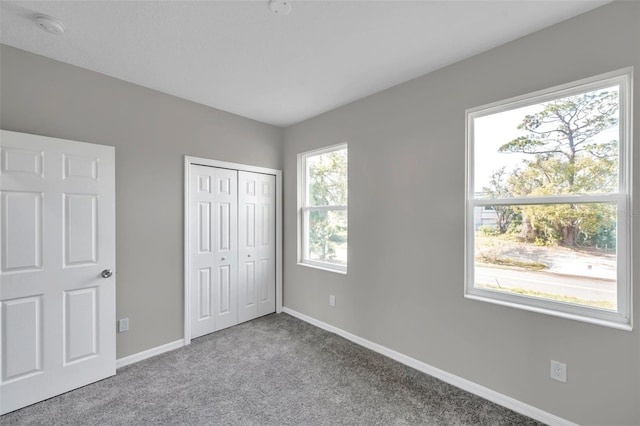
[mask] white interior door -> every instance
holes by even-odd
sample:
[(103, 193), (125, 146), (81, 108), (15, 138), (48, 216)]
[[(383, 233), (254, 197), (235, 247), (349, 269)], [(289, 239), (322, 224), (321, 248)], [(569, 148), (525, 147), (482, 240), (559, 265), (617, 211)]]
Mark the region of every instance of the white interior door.
[(190, 198), (190, 223), (189, 227), (190, 237), (190, 286), (191, 338), (197, 337), (238, 324), (237, 292), (237, 171), (196, 165), (191, 165)]
[(0, 413), (6, 413), (115, 374), (115, 277), (105, 271), (115, 268), (115, 202), (114, 147), (103, 146), (5, 131), (0, 131), (0, 215), (0, 321), (0, 351), (2, 358), (0, 365)]
[(238, 212), (239, 216), (238, 225), (239, 258), (238, 279), (238, 316), (239, 322), (244, 322), (275, 311), (275, 176), (257, 173), (238, 171), (238, 178), (239, 203)]

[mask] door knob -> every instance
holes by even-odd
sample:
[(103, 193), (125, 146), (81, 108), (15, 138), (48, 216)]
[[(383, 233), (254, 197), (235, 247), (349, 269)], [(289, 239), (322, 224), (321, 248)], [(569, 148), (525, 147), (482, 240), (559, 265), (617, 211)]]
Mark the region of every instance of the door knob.
[(251, 256), (251, 254), (249, 254), (246, 256), (250, 258)]
[(226, 259), (226, 257), (222, 257), (221, 260), (221, 261), (225, 261)]
[(112, 276), (113, 272), (111, 269), (106, 269), (102, 271), (101, 276), (104, 278), (108, 278)]

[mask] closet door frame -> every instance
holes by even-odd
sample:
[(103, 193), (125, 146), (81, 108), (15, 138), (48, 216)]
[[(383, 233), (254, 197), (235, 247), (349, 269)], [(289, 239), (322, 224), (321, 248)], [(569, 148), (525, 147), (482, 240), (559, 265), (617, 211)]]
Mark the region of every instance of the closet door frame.
[(282, 274), (283, 262), (282, 237), (283, 233), (282, 226), (282, 171), (280, 170), (248, 165), (190, 156), (184, 156), (184, 163), (184, 263), (183, 267), (184, 273), (184, 344), (188, 345), (191, 341), (190, 298), (190, 264), (189, 253), (190, 241), (189, 220), (191, 216), (190, 207), (190, 197), (191, 165), (198, 165), (264, 174), (275, 176), (275, 207), (276, 213), (275, 222), (275, 250), (276, 288), (276, 313), (281, 313), (283, 309), (282, 300)]

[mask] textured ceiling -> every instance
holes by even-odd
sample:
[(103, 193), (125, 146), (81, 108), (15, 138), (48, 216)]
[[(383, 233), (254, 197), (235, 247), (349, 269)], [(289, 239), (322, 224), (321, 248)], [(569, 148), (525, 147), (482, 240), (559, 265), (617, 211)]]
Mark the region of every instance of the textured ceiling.
[[(267, 1), (6, 1), (2, 0), (0, 42), (5, 44), (216, 108), (278, 126), (293, 124), (507, 42), (602, 5), (608, 1), (523, 1), (317, 1), (291, 0), (293, 11), (287, 16), (271, 14)], [(49, 34), (38, 27), (32, 19), (34, 12), (51, 15), (66, 24), (66, 32), (60, 36)]]

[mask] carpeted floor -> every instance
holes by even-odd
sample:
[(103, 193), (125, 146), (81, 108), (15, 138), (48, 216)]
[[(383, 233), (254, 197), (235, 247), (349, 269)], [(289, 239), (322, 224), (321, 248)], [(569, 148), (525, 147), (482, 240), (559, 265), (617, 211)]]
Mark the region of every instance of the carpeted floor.
[(541, 425), (535, 421), (496, 405), (285, 314), (268, 316), (194, 340), (189, 346), (119, 369), (116, 376), (8, 414), (0, 418), (2, 425), (321, 425)]

